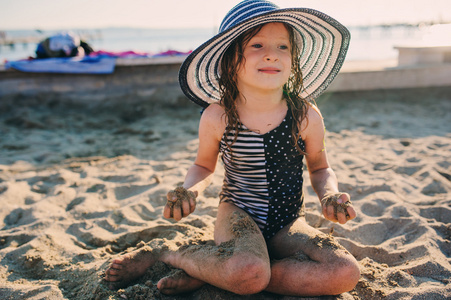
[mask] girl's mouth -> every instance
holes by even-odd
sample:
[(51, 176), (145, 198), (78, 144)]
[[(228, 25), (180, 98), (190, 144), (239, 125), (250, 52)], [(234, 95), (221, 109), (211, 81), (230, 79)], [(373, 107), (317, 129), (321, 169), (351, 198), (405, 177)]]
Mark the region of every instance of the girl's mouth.
[(272, 68), (268, 67), (269, 68), (263, 68), (259, 69), (259, 73), (260, 72), (268, 74), (276, 74), (280, 72), (280, 70), (276, 68)]

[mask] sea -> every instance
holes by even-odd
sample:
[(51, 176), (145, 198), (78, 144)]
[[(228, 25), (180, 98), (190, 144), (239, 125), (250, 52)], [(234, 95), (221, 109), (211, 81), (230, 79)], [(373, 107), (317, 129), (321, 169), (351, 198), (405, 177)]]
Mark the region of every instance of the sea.
[[(67, 30), (79, 35), (96, 51), (102, 50), (112, 52), (132, 51), (148, 53), (150, 55), (156, 54), (170, 50), (185, 52), (191, 51), (216, 34), (217, 29), (211, 28), (150, 29), (146, 28), (101, 28), (99, 29), (75, 29)], [(416, 45), (420, 41), (424, 41), (433, 31), (435, 25), (419, 25), (399, 24), (397, 25), (365, 26), (348, 27), (351, 33), (351, 42), (347, 57), (348, 61), (371, 60), (388, 60), (397, 58), (398, 52), (396, 46)], [(11, 61), (35, 57), (35, 52), (38, 41), (63, 30), (4, 30), (0, 29), (0, 39), (14, 39), (27, 38), (29, 42), (22, 42), (12, 45), (0, 45), (0, 64)]]

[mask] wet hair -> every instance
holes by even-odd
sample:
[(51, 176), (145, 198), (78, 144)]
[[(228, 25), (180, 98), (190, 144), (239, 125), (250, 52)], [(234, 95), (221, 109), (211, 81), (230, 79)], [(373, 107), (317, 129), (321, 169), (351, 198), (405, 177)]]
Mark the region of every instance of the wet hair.
[[(239, 96), (239, 92), (237, 84), (237, 74), (239, 69), (244, 63), (244, 49), (249, 41), (260, 31), (265, 24), (261, 24), (248, 30), (233, 40), (223, 56), (221, 62), (221, 75), (219, 79), (220, 90), (221, 96), (220, 103), (224, 108), (227, 122), (226, 137), (231, 131), (235, 131), (232, 145), (236, 140), (238, 135), (240, 122), (236, 105), (236, 100)], [(300, 58), (300, 50), (297, 42), (297, 38), (294, 30), (290, 25), (283, 23), (288, 32), (291, 49), (291, 74), (288, 80), (283, 87), (283, 94), (288, 106), (291, 110), (293, 118), (292, 125), (292, 143), (301, 154), (305, 154), (299, 146), (298, 143), (300, 136), (301, 122), (307, 118), (307, 112), (310, 101), (300, 96), (303, 89), (303, 80), (299, 62)]]

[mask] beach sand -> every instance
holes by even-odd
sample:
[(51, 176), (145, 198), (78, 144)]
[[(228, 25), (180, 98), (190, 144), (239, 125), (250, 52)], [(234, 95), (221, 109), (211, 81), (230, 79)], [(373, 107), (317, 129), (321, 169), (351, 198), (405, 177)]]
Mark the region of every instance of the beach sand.
[[(208, 285), (188, 295), (171, 297), (160, 294), (156, 287), (158, 279), (178, 271), (162, 263), (156, 263), (142, 279), (128, 287), (117, 291), (108, 290), (100, 278), (112, 259), (146, 245), (152, 248), (162, 244), (211, 244), (223, 169), (219, 164), (212, 184), (198, 199), (197, 210), (179, 223), (162, 218), (166, 192), (183, 182), (186, 171), (196, 156), (199, 108), (185, 99), (180, 99), (181, 106), (156, 104), (126, 98), (109, 102), (69, 100), (57, 95), (11, 96), (0, 99), (0, 299), (305, 299), (309, 298), (283, 297), (267, 293), (250, 296), (238, 296)], [(340, 189), (350, 194), (358, 214), (357, 218), (344, 225), (331, 223), (322, 217), (319, 203), (306, 177), (306, 220), (324, 233), (330, 233), (358, 259), (361, 269), (361, 279), (353, 291), (334, 297), (319, 297), (325, 299), (442, 299), (451, 297), (451, 88), (327, 94), (318, 100), (327, 128), (327, 145), (330, 161), (340, 181)]]

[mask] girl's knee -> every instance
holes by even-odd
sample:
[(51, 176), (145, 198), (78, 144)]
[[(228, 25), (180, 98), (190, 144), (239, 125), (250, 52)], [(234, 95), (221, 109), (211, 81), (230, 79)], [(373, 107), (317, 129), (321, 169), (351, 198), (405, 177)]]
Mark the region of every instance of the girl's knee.
[(333, 273), (331, 277), (334, 278), (330, 281), (331, 287), (335, 288), (333, 294), (340, 294), (354, 289), (358, 282), (360, 278), (360, 269), (358, 263), (353, 256), (349, 254), (344, 257), (340, 258), (338, 262), (333, 269)]
[(263, 259), (252, 255), (243, 254), (241, 255), (236, 255), (229, 259), (226, 265), (226, 275), (224, 278), (230, 287), (232, 292), (243, 295), (250, 294), (254, 294), (263, 291), (268, 286), (271, 275), (270, 263), (267, 259)]

